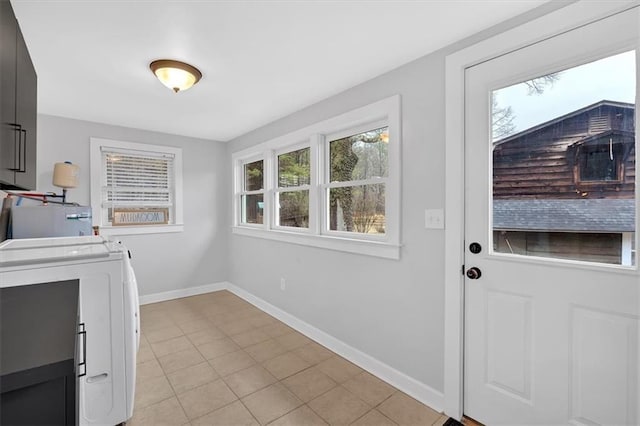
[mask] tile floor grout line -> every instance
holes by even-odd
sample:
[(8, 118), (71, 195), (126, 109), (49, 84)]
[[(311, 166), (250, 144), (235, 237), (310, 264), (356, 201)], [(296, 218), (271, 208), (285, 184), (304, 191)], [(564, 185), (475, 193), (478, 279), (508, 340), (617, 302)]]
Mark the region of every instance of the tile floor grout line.
[(260, 421), (259, 421), (255, 415), (246, 405), (242, 399), (239, 399), (240, 402), (245, 409), (254, 419), (258, 425), (261, 425)]
[[(314, 413), (329, 425), (331, 426), (331, 425), (330, 421), (321, 415), (320, 413), (313, 409), (313, 407), (308, 403), (323, 395), (329, 392), (330, 390), (328, 391), (306, 403), (306, 404), (313, 413)], [(331, 389), (331, 390), (335, 389), (335, 387)]]
[[(192, 420), (195, 420), (198, 418), (203, 417), (212, 413), (218, 410), (234, 403), (235, 402), (241, 400), (234, 393), (234, 396), (236, 396), (236, 399), (205, 413), (201, 416), (200, 416)], [(177, 398), (184, 411), (186, 416), (190, 423), (192, 421), (189, 417), (186, 410), (182, 404), (177, 394), (176, 393), (176, 398)], [(222, 379), (218, 379), (216, 380), (215, 380), (193, 388), (188, 391), (191, 391), (192, 391), (200, 387), (202, 387)], [(225, 384), (233, 393), (233, 390), (225, 383)], [(186, 393), (187, 391), (186, 391), (182, 393)]]
[[(220, 379), (237, 399), (204, 414), (193, 421), (239, 401), (244, 409), (249, 412), (253, 419), (260, 423), (255, 415), (245, 404), (243, 399), (272, 386), (279, 385), (302, 404), (269, 421), (273, 422), (304, 406), (325, 422), (325, 418), (310, 407), (309, 403), (340, 387), (362, 403), (368, 410), (352, 422), (355, 422), (374, 410), (387, 419), (396, 422), (378, 410), (380, 406), (397, 394), (408, 396), (394, 386), (382, 381), (392, 389), (392, 393), (374, 406), (344, 385), (368, 370), (361, 369), (358, 373), (339, 383), (318, 367), (318, 371), (327, 376), (333, 384), (331, 388), (315, 396), (310, 401), (304, 402), (284, 381), (317, 367), (332, 358), (352, 363), (343, 357), (249, 303), (226, 291), (222, 291), (201, 295), (196, 295), (174, 301), (165, 301), (156, 309), (141, 309), (143, 324), (149, 324), (152, 320), (144, 320), (145, 311), (153, 313), (151, 317), (162, 318), (166, 317), (171, 324), (153, 329), (159, 330), (175, 327), (180, 331), (180, 335), (157, 341), (152, 344), (145, 338), (148, 349), (153, 358), (144, 362), (156, 361), (185, 415), (186, 411), (180, 400), (173, 384), (168, 380), (169, 376), (194, 366), (186, 366), (167, 374), (165, 367), (160, 362), (153, 345), (183, 337), (189, 344), (204, 360), (195, 365), (206, 364), (217, 374), (217, 378), (189, 389), (185, 392), (197, 389)], [(275, 381), (241, 397), (229, 386), (228, 377), (256, 366), (267, 372)], [(291, 354), (301, 359), (307, 366), (281, 378), (275, 377), (266, 366), (272, 359)], [(212, 361), (237, 351), (251, 360), (253, 364), (232, 372), (224, 376), (213, 366)], [(225, 353), (209, 359), (199, 347), (226, 338), (238, 348)], [(252, 355), (246, 349), (269, 341), (273, 341), (283, 352), (259, 361), (260, 351)], [(221, 334), (219, 338), (197, 345), (189, 335), (208, 330), (215, 330)], [(317, 345), (331, 356), (325, 358), (323, 354), (309, 352), (309, 360), (299, 350), (313, 344)], [(234, 338), (246, 333), (248, 341), (256, 337), (263, 340), (241, 347)], [(191, 350), (184, 349), (163, 355), (163, 357)], [(184, 324), (203, 320), (207, 327), (201, 324), (189, 325)], [(437, 423), (443, 416), (439, 412), (438, 417), (432, 424)], [(200, 328), (186, 333), (190, 326)], [(307, 337), (302, 344), (298, 344), (301, 337)], [(148, 406), (163, 402), (171, 398), (166, 398)], [(167, 310), (175, 309), (174, 314), (167, 314)], [(368, 386), (367, 381), (361, 382), (363, 386)], [(429, 407), (417, 401), (420, 406)], [(217, 313), (209, 315), (212, 311)], [(288, 335), (292, 337), (282, 338)], [(244, 330), (239, 332), (233, 330)]]

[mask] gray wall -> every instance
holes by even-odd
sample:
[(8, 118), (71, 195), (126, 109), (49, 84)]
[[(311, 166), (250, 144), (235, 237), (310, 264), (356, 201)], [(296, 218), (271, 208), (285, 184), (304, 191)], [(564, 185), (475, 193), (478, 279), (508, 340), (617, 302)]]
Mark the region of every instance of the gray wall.
[[(402, 247), (400, 260), (390, 260), (276, 242), (231, 234), (229, 239), (230, 257), (229, 281), (337, 338), (436, 390), (442, 392), (444, 387), (444, 230), (425, 229), (425, 209), (444, 208), (445, 196), (445, 59), (448, 54), (563, 6), (561, 2), (552, 2), (446, 48), (428, 55), (390, 72), (235, 139), (228, 144), (229, 154), (395, 94), (402, 96)], [(278, 289), (281, 276), (287, 279), (286, 291)]]
[[(424, 209), (444, 207), (444, 53), (426, 57), (237, 139), (229, 144), (228, 153), (233, 152), (395, 94), (402, 96), (402, 249), (399, 261), (281, 243), (231, 234), (229, 281), (356, 348), (439, 391), (443, 391), (443, 384), (444, 234), (443, 230), (429, 230), (424, 228)], [(279, 289), (280, 276), (287, 279), (286, 291)]]
[(69, 190), (67, 200), (90, 206), (89, 137), (96, 137), (126, 141), (180, 147), (183, 151), (184, 232), (159, 234), (123, 236), (119, 237), (130, 249), (133, 255), (132, 262), (136, 272), (140, 294), (145, 295), (218, 282), (226, 280), (228, 259), (227, 250), (227, 222), (226, 207), (228, 203), (229, 167), (224, 143), (167, 134), (45, 115), (38, 115), (38, 123), (37, 190), (61, 192), (51, 184), (54, 163), (69, 160), (81, 167), (79, 187)]

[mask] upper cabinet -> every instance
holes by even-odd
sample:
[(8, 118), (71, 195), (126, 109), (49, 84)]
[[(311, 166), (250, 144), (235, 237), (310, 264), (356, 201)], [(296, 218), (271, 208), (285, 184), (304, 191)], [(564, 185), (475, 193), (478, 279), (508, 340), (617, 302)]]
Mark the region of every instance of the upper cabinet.
[(0, 188), (36, 189), (36, 142), (37, 108), (37, 76), (23, 37), (9, 0), (0, 0)]

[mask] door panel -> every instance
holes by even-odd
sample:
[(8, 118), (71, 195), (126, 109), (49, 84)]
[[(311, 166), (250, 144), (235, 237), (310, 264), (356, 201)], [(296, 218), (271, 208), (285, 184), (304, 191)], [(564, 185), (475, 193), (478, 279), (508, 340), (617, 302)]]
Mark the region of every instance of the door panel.
[[(573, 420), (582, 423), (611, 424), (629, 424), (628, 420), (634, 417), (633, 408), (637, 401), (632, 400), (638, 393), (633, 379), (637, 377), (638, 347), (638, 322), (636, 318), (582, 307), (573, 307), (571, 315), (571, 331), (572, 337), (570, 359), (571, 376), (570, 381), (571, 407), (570, 416)], [(619, 366), (615, 369), (606, 368), (601, 360), (609, 360), (610, 364)], [(604, 418), (603, 412), (612, 415)], [(601, 406), (605, 406), (604, 411), (597, 408)]]
[[(588, 71), (586, 80), (576, 81), (570, 71), (620, 54), (635, 54), (638, 37), (638, 12), (635, 8), (467, 69), (465, 87), (465, 241), (489, 248), (475, 254), (467, 246), (464, 263), (481, 271), (480, 278), (465, 280), (464, 414), (486, 424), (638, 424), (638, 324), (640, 279), (635, 262), (636, 222), (635, 131), (637, 75), (633, 66), (632, 87), (624, 100), (600, 98), (593, 102), (572, 101), (607, 81), (620, 80), (618, 74)], [(535, 111), (513, 101), (505, 104), (530, 121), (509, 133), (495, 137), (495, 95), (500, 91), (560, 71), (560, 77), (552, 90), (570, 89), (552, 105)], [(623, 222), (632, 228), (610, 228)], [(526, 194), (522, 188), (538, 188)]]
[[(509, 394), (514, 398), (530, 402), (532, 395), (532, 379), (531, 375), (532, 349), (532, 302), (531, 297), (511, 294), (499, 291), (488, 291), (486, 294), (487, 300), (486, 306), (487, 318), (487, 384), (501, 392)], [(497, 349), (509, 347), (508, 351)]]

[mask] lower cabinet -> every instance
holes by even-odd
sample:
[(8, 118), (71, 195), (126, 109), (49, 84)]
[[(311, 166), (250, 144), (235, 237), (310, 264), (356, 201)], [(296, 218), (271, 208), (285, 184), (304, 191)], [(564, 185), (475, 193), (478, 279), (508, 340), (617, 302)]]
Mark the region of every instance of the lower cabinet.
[(42, 366), (6, 375), (0, 378), (2, 391), (0, 395), (1, 404), (0, 417), (0, 425), (67, 425), (71, 426), (76, 424), (76, 376), (74, 366), (74, 358), (49, 365)]
[[(127, 401), (133, 399), (133, 391), (127, 387), (127, 371), (125, 365), (123, 263), (120, 257), (112, 260), (90, 260), (66, 265), (27, 269), (0, 270), (3, 275), (0, 285), (0, 425), (81, 425), (116, 425), (128, 420)], [(2, 288), (13, 283), (17, 285)]]
[(69, 279), (0, 289), (0, 425), (76, 425), (76, 356), (79, 280)]

